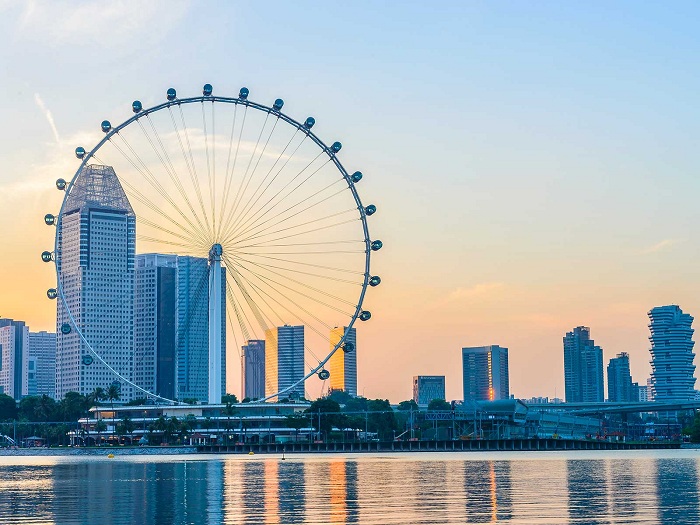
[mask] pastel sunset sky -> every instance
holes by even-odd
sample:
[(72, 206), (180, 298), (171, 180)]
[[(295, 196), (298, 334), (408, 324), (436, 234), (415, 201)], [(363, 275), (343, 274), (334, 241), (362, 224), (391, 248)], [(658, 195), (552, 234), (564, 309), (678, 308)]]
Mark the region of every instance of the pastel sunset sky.
[[(53, 247), (53, 232), (43, 224), (43, 214), (58, 211), (61, 197), (53, 185), (57, 177), (71, 178), (76, 168), (74, 147), (99, 141), (99, 123), (106, 117), (117, 123), (129, 117), (131, 101), (137, 98), (152, 106), (173, 86), (195, 95), (207, 81), (222, 95), (247, 85), (256, 101), (285, 98), (285, 111), (299, 119), (313, 113), (327, 141), (342, 140), (344, 157), (364, 172), (361, 195), (379, 207), (370, 231), (386, 245), (373, 260), (373, 272), (382, 276), (382, 285), (367, 295), (372, 320), (358, 327), (359, 392), (395, 402), (410, 398), (412, 375), (446, 375), (447, 399), (461, 399), (461, 346), (496, 344), (510, 348), (511, 392), (519, 397), (563, 395), (563, 334), (577, 325), (589, 326), (607, 361), (622, 350), (631, 354), (633, 380), (644, 383), (650, 372), (647, 311), (657, 305), (676, 304), (693, 315), (700, 315), (700, 248), (698, 223), (700, 112), (698, 67), (700, 7), (697, 3), (579, 2), (298, 2), (13, 2), (0, 2), (0, 316), (26, 320), (32, 330), (55, 329), (55, 303), (46, 299), (45, 290), (55, 284), (54, 266), (41, 263), (40, 252)], [(240, 392), (237, 362), (229, 372), (229, 391)]]

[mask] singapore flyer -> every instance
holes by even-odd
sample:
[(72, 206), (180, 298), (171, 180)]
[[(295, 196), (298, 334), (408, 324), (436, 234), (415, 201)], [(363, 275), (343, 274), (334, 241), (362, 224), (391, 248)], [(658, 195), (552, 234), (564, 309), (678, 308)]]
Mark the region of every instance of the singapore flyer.
[(200, 95), (183, 97), (172, 87), (163, 94), (163, 102), (147, 109), (138, 99), (131, 104), (131, 116), (119, 124), (95, 119), (104, 136), (96, 145), (77, 145), (75, 174), (57, 179), (56, 186), (64, 195), (58, 213), (45, 215), (45, 223), (56, 228), (54, 250), (42, 253), (42, 260), (55, 263), (57, 282), (46, 294), (57, 302), (57, 392), (89, 392), (98, 386), (117, 385), (123, 399), (145, 398), (163, 403), (190, 399), (219, 404), (223, 394), (239, 387), (226, 383), (226, 367), (237, 366), (242, 350), (252, 352), (255, 346), (265, 345), (265, 377), (252, 401), (305, 397), (304, 382), (314, 375), (325, 384), (330, 378), (328, 363), (334, 354), (355, 352), (355, 328), (373, 316), (365, 305), (369, 290), (382, 282), (371, 270), (371, 255), (382, 248), (381, 240), (370, 237), (368, 221), (378, 207), (362, 201), (358, 192), (364, 174), (341, 163), (342, 144), (338, 141), (323, 142), (316, 134), (316, 120), (310, 115), (297, 120), (284, 113), (282, 98), (267, 105), (251, 101), (245, 86), (234, 96), (220, 96), (206, 83)]

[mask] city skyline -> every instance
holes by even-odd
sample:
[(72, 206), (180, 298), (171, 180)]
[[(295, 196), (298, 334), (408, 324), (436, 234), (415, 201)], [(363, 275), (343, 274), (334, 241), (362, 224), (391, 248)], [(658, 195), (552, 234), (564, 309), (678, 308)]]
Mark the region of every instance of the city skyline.
[[(8, 278), (0, 298), (0, 314), (25, 321), (35, 329), (55, 331), (53, 305), (43, 297), (56, 278), (36, 255), (52, 246), (52, 235), (40, 218), (60, 205), (52, 181), (75, 172), (73, 147), (92, 144), (100, 137), (99, 122), (107, 116), (116, 122), (129, 117), (131, 100), (145, 94), (154, 102), (170, 85), (194, 94), (205, 81), (231, 94), (247, 83), (260, 101), (283, 96), (292, 115), (314, 114), (325, 133), (343, 140), (345, 156), (365, 172), (364, 188), (381, 209), (372, 229), (387, 242), (376, 267), (384, 282), (370, 302), (374, 315), (359, 335), (365, 352), (358, 356), (358, 393), (397, 400), (410, 398), (409, 381), (383, 384), (383, 371), (389, 368), (407, 379), (418, 373), (447, 375), (447, 398), (460, 398), (459, 347), (496, 341), (512, 349), (511, 367), (523, 372), (512, 377), (511, 390), (521, 396), (564, 394), (560, 336), (575, 325), (591, 326), (606, 357), (629, 352), (633, 378), (650, 376), (646, 311), (656, 305), (678, 304), (691, 313), (700, 311), (693, 197), (698, 191), (692, 141), (700, 121), (687, 103), (699, 87), (697, 79), (676, 64), (695, 53), (693, 15), (681, 20), (660, 6), (638, 6), (633, 17), (617, 8), (563, 6), (555, 12), (541, 5), (523, 17), (523, 6), (451, 6), (438, 15), (426, 6), (408, 3), (399, 15), (387, 7), (365, 4), (373, 19), (331, 5), (322, 15), (307, 6), (274, 6), (285, 23), (262, 21), (262, 14), (225, 6), (207, 36), (183, 37), (211, 21), (187, 3), (170, 2), (167, 9), (151, 8), (131, 25), (116, 10), (96, 18), (88, 31), (77, 29), (66, 10), (48, 5), (36, 9), (3, 3), (1, 62), (7, 70), (2, 117), (3, 194), (0, 217), (4, 224), (0, 269)], [(91, 88), (63, 73), (73, 67), (77, 48), (96, 66)], [(297, 34), (295, 27), (316, 27), (299, 46), (307, 53), (322, 53), (327, 60), (302, 60), (284, 44)], [(324, 22), (346, 16), (360, 28), (354, 34), (335, 35)], [(240, 384), (238, 366), (229, 371), (230, 390)], [(232, 46), (247, 51), (232, 59), (223, 50)], [(201, 49), (212, 51), (211, 64), (198, 59)], [(417, 42), (416, 33), (431, 41), (429, 50)], [(161, 11), (157, 32), (147, 29)], [(114, 27), (121, 29), (108, 40), (101, 37)], [(258, 36), (253, 28), (268, 27)]]

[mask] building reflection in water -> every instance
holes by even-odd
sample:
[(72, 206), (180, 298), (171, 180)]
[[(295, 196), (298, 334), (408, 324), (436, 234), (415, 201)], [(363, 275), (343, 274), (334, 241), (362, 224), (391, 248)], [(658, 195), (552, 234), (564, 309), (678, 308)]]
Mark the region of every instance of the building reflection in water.
[(656, 485), (658, 493), (658, 504), (659, 522), (665, 524), (700, 523), (700, 515), (698, 493), (698, 463), (696, 459), (686, 458), (655, 460), (656, 472)]
[(605, 523), (609, 523), (608, 516), (608, 497), (609, 489), (604, 460), (567, 460), (567, 478), (569, 521), (573, 523), (584, 523), (592, 525)]
[(466, 499), (466, 507), (467, 521), (475, 523), (491, 523), (510, 519), (512, 515), (511, 480), (511, 464), (506, 461), (475, 461), (466, 463), (464, 470), (464, 488)]

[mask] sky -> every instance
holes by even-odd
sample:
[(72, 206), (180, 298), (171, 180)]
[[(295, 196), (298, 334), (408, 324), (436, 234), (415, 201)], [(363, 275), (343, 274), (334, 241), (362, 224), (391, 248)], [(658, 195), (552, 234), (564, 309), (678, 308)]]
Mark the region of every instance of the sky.
[[(245, 84), (254, 100), (285, 99), (285, 111), (300, 118), (313, 113), (320, 135), (343, 143), (343, 159), (364, 172), (361, 195), (379, 207), (371, 223), (372, 236), (385, 242), (371, 263), (383, 282), (365, 298), (373, 318), (358, 328), (358, 383), (360, 394), (398, 401), (410, 398), (413, 375), (446, 375), (447, 399), (461, 399), (461, 347), (498, 344), (509, 348), (511, 392), (519, 397), (564, 395), (562, 336), (575, 326), (588, 325), (606, 360), (623, 351), (630, 354), (633, 379), (643, 384), (650, 373), (647, 311), (656, 305), (677, 304), (692, 315), (700, 314), (699, 242), (696, 234), (700, 180), (697, 176), (700, 127), (698, 56), (700, 8), (696, 3), (576, 2), (445, 2), (438, 6), (422, 2), (286, 2), (94, 2), (30, 1), (22, 3), (0, 1), (0, 315), (28, 321), (32, 330), (55, 328), (55, 304), (45, 299), (45, 290), (55, 284), (53, 266), (41, 264), (39, 253), (53, 246), (53, 232), (43, 224), (43, 215), (61, 206), (54, 179), (71, 176), (76, 168), (72, 149), (97, 142), (102, 119), (126, 120), (132, 99), (139, 98), (146, 107), (162, 100), (168, 87), (196, 94), (206, 82), (233, 96)], [(241, 389), (232, 375), (228, 390)]]

